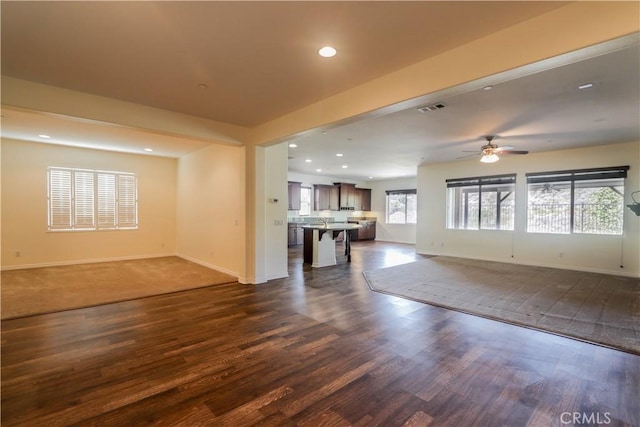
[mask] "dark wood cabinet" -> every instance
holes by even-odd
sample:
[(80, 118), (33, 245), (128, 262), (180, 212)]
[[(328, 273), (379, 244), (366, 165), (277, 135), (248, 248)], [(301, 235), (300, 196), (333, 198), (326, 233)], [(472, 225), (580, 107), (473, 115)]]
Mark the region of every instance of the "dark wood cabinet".
[(338, 187), (339, 191), (339, 206), (340, 210), (356, 210), (356, 191), (355, 184), (341, 183), (334, 184)]
[(376, 223), (372, 221), (361, 222), (361, 227), (358, 231), (358, 240), (374, 240), (376, 233)]
[(356, 188), (355, 210), (366, 211), (371, 211), (371, 189)]
[(329, 210), (339, 210), (340, 206), (339, 203), (339, 188), (335, 186), (331, 185), (325, 185), (319, 184), (314, 186), (314, 208), (316, 211)]
[(362, 241), (363, 240), (375, 240), (376, 232), (376, 220), (350, 220), (348, 222), (360, 224), (360, 228), (356, 230), (352, 235), (354, 240)]
[(300, 210), (301, 206), (301, 188), (302, 186), (300, 182), (288, 182), (288, 210)]
[(336, 183), (332, 185), (318, 184), (314, 185), (314, 208), (316, 211), (329, 210), (338, 210), (371, 211), (371, 189), (356, 188), (355, 184), (343, 183)]

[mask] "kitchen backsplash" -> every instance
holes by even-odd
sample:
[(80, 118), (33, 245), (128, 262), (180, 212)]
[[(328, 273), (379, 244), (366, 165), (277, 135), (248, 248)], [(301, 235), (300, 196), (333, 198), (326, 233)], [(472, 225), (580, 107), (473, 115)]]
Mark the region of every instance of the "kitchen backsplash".
[(354, 215), (354, 212), (348, 212), (332, 211), (330, 215), (322, 215), (302, 216), (296, 215), (296, 212), (291, 212), (287, 219), (289, 223), (317, 223), (325, 220), (329, 222), (346, 222), (350, 219), (362, 219), (366, 218), (375, 220), (375, 217), (366, 216), (361, 213)]

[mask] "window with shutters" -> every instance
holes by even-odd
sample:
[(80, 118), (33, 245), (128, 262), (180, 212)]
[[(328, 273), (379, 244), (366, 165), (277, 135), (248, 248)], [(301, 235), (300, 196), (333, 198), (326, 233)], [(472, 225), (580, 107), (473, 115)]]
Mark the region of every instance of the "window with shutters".
[(48, 231), (94, 230), (115, 230), (138, 229), (137, 179), (135, 174), (120, 172), (79, 169), (56, 167), (48, 167)]

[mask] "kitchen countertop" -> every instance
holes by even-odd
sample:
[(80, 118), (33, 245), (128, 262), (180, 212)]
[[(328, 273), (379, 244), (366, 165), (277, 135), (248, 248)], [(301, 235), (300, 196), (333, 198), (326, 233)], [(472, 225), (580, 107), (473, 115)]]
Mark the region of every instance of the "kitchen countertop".
[(350, 230), (357, 229), (361, 228), (361, 225), (352, 223), (329, 223), (327, 224), (310, 224), (304, 225), (301, 227), (307, 229), (330, 230)]

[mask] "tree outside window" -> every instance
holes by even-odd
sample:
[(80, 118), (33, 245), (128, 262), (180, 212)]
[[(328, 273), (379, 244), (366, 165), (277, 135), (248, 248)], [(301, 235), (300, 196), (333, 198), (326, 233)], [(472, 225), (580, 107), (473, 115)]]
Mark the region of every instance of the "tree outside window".
[(623, 231), (624, 191), (624, 181), (628, 167), (604, 168), (527, 174), (528, 198), (527, 231), (533, 233), (570, 234), (598, 234), (621, 235)]
[(417, 192), (414, 188), (413, 190), (395, 190), (386, 192), (386, 222), (389, 224), (415, 224), (417, 221)]

